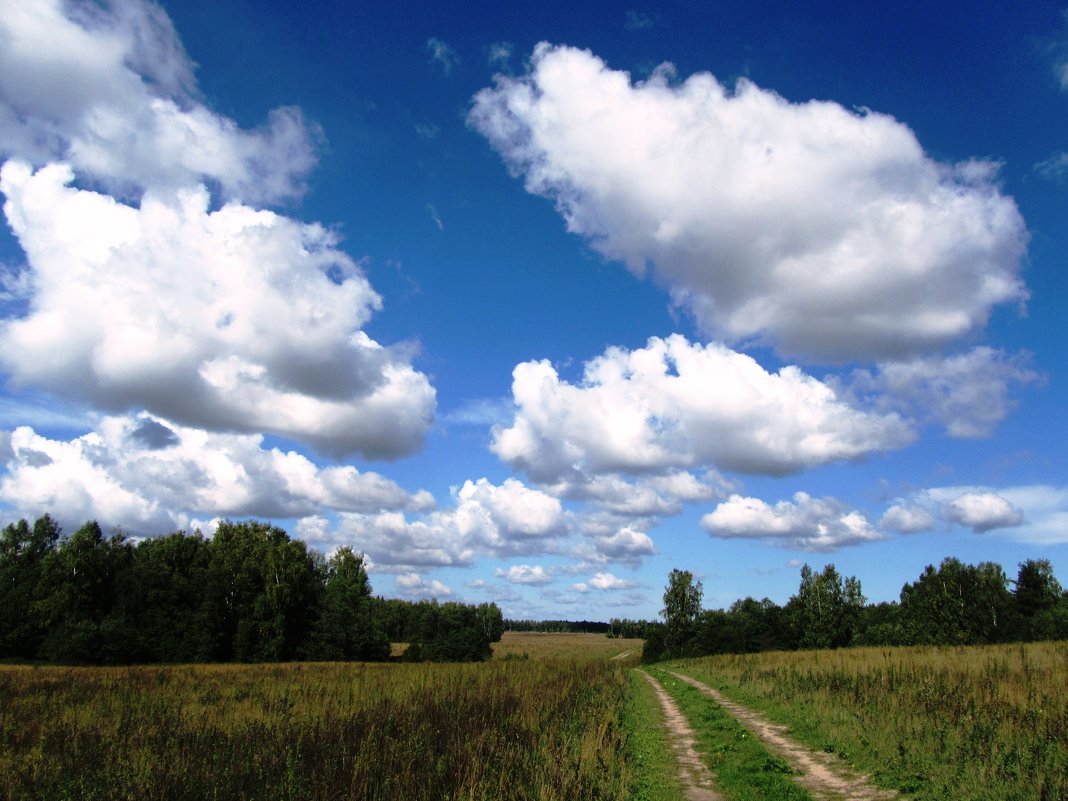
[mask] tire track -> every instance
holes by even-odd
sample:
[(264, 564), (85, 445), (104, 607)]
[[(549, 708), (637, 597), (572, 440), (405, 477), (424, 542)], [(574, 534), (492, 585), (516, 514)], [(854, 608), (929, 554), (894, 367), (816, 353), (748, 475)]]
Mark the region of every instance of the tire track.
[(695, 733), (677, 705), (660, 683), (645, 671), (639, 671), (654, 689), (664, 714), (665, 724), (671, 747), (675, 754), (679, 769), (680, 777), (686, 790), (686, 801), (724, 801), (723, 797), (714, 788), (711, 772), (697, 751)]
[(684, 675), (668, 671), (670, 675), (694, 687), (717, 703), (760, 739), (768, 750), (788, 762), (799, 773), (793, 778), (819, 801), (896, 801), (902, 797), (894, 791), (875, 787), (866, 777), (853, 772), (834, 755), (815, 752), (785, 736), (786, 727), (771, 722), (756, 712), (727, 698), (698, 680)]

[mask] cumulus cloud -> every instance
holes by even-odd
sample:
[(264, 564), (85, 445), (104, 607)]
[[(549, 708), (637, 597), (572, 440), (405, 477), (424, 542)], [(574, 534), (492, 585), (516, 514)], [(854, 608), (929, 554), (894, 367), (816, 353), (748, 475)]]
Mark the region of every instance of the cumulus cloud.
[(637, 582), (622, 579), (610, 573), (596, 573), (591, 578), (588, 583), (591, 588), (599, 590), (616, 590), (629, 589), (637, 586)]
[(447, 597), (453, 595), (452, 589), (436, 579), (428, 581), (416, 573), (408, 573), (396, 576), (394, 583), (397, 594), (404, 596), (425, 599)]
[(912, 430), (895, 414), (869, 414), (851, 408), (827, 385), (791, 366), (769, 374), (754, 359), (717, 344), (698, 345), (676, 334), (666, 339), (651, 338), (645, 348), (629, 351), (616, 347), (586, 364), (583, 380), (575, 385), (562, 380), (547, 361), (522, 363), (514, 369), (512, 390), (517, 412), (510, 427), (495, 426), (491, 448), (501, 459), (540, 482), (577, 481), (585, 475), (616, 472), (663, 472), (705, 465), (742, 472), (781, 475), (836, 461), (859, 459), (871, 453), (899, 447), (912, 441)]
[(436, 567), (469, 565), (478, 556), (502, 557), (543, 553), (555, 549), (556, 537), (567, 534), (567, 521), (559, 500), (526, 486), (514, 479), (508, 479), (498, 486), (483, 478), (476, 481), (468, 481), (453, 493), (453, 508), (425, 512), (411, 519), (401, 511), (374, 513), (341, 513), (336, 527), (315, 530), (315, 543), (329, 546), (350, 545), (368, 554), (376, 568), (383, 570), (424, 571)]
[(711, 536), (721, 538), (757, 538), (780, 543), (792, 548), (811, 551), (829, 551), (848, 545), (878, 540), (883, 537), (860, 512), (848, 510), (834, 498), (814, 498), (803, 492), (797, 492), (792, 501), (781, 501), (772, 506), (757, 498), (734, 495), (702, 518), (701, 525)]
[(337, 235), (320, 225), (302, 223), (249, 205), (296, 197), (314, 160), (313, 136), (295, 109), (275, 110), (266, 129), (249, 132), (204, 106), (197, 95), (192, 67), (163, 9), (145, 0), (0, 2), (0, 157), (7, 158), (0, 173), (6, 218), (28, 261), (4, 281), (4, 293), (19, 300), (0, 324), (0, 365), (15, 386), (40, 388), (114, 412), (141, 409), (177, 422), (217, 431), (268, 432), (300, 440), (328, 455), (397, 458), (420, 448), (433, 416), (436, 396), (426, 377), (411, 368), (412, 348), (382, 347), (362, 330), (381, 303), (355, 261), (339, 249)]
[(1005, 498), (994, 492), (981, 492), (977, 491), (964, 493), (946, 503), (944, 507), (944, 514), (947, 519), (978, 532), (983, 532), (999, 528), (1013, 527), (1022, 524), (1024, 520), (1022, 512)]
[(540, 565), (533, 566), (527, 565), (513, 565), (506, 570), (499, 568), (494, 572), (496, 576), (504, 579), (513, 584), (538, 585), (546, 585), (552, 583), (554, 579), (550, 572)]
[(997, 189), (995, 164), (974, 161), (952, 166), (929, 159), (908, 127), (884, 114), (851, 111), (831, 102), (792, 103), (743, 79), (731, 91), (704, 72), (675, 85), (669, 65), (658, 69), (647, 81), (635, 83), (587, 51), (542, 43), (534, 50), (527, 76), (497, 76), (496, 85), (477, 93), (469, 119), (532, 192), (554, 200), (570, 231), (587, 238), (597, 250), (641, 276), (650, 268), (678, 304), (690, 309), (707, 334), (734, 342), (763, 341), (787, 355), (832, 360), (896, 358), (940, 347), (984, 326), (994, 305), (1025, 300), (1027, 294), (1018, 273), (1028, 234), (1016, 204)]
[(139, 0), (123, 0), (103, 5), (85, 0), (36, 0), (32, 3), (0, 0), (0, 154), (25, 158), (37, 165), (60, 159), (118, 193), (136, 193), (149, 187), (173, 189), (206, 180), (220, 187), (225, 196), (250, 202), (267, 202), (299, 196), (304, 190), (304, 177), (314, 165), (317, 131), (305, 123), (298, 109), (275, 109), (262, 129), (247, 131), (202, 105), (197, 94), (192, 67), (165, 12), (156, 4)]
[(1068, 541), (1068, 488), (1045, 485), (1026, 485), (995, 488), (979, 486), (957, 486), (928, 488), (896, 500), (884, 516), (883, 526), (905, 533), (933, 529), (938, 521), (942, 527), (961, 526), (978, 533), (1000, 530), (1013, 539), (1040, 544), (1056, 544)]
[(116, 525), (134, 534), (152, 535), (189, 527), (198, 516), (251, 516), (273, 518), (308, 517), (324, 511), (372, 512), (392, 510), (426, 511), (435, 504), (429, 492), (409, 493), (391, 480), (373, 472), (361, 472), (351, 466), (320, 468), (299, 452), (264, 447), (261, 435), (215, 434), (143, 415), (103, 418), (94, 431), (68, 441), (50, 439), (25, 426), (5, 433), (9, 454), (0, 477), (0, 498), (20, 516), (31, 518), (48, 512), (70, 526), (95, 518), (105, 525)]
[(880, 364), (875, 372), (861, 370), (854, 373), (849, 391), (870, 395), (875, 404), (885, 411), (897, 410), (908, 416), (943, 425), (950, 436), (961, 438), (988, 437), (1013, 407), (1009, 395), (1009, 385), (1040, 381), (1040, 375), (1029, 369), (1027, 355), (1011, 356), (1002, 351), (987, 347), (978, 347), (968, 352), (952, 356), (925, 357)]
[(630, 480), (619, 474), (581, 475), (543, 487), (547, 492), (559, 497), (589, 502), (599, 510), (626, 517), (658, 517), (680, 514), (685, 502), (709, 501), (723, 496), (731, 484), (717, 473), (709, 470), (702, 479), (689, 472), (676, 470), (660, 475), (653, 475)]
[(426, 377), (412, 368), (403, 353), (380, 346), (360, 330), (381, 302), (355, 262), (338, 249), (335, 235), (325, 229), (233, 203), (211, 212), (205, 189), (182, 190), (172, 202), (147, 195), (136, 209), (97, 193), (69, 187), (72, 175), (68, 167), (53, 165), (34, 171), (24, 162), (10, 161), (0, 171), (0, 188), (7, 197), (4, 210), (33, 270), (35, 291), (27, 315), (0, 323), (0, 362), (16, 384), (37, 386), (117, 411), (138, 407), (183, 423), (214, 429), (265, 431), (304, 440), (326, 454), (392, 458), (418, 449), (433, 417), (435, 394)]
[(935, 525), (935, 516), (927, 509), (914, 503), (897, 503), (888, 508), (884, 513), (880, 521), (880, 528), (904, 534), (917, 533), (933, 529)]

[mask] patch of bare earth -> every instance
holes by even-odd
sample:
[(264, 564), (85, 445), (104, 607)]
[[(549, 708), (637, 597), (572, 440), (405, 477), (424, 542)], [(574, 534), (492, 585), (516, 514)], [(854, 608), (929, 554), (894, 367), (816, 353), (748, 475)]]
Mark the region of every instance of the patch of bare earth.
[(665, 725), (679, 768), (680, 778), (685, 788), (687, 801), (723, 801), (723, 797), (713, 789), (713, 783), (711, 773), (696, 750), (696, 740), (693, 730), (677, 705), (660, 684), (644, 670), (640, 672), (654, 689), (664, 714)]
[(675, 673), (670, 674), (691, 685), (712, 699), (759, 738), (768, 750), (786, 761), (797, 771), (796, 780), (819, 801), (894, 801), (901, 798), (895, 791), (874, 787), (866, 777), (853, 772), (834, 755), (813, 751), (785, 736), (786, 727), (771, 722), (754, 711), (725, 697), (721, 693), (690, 677)]

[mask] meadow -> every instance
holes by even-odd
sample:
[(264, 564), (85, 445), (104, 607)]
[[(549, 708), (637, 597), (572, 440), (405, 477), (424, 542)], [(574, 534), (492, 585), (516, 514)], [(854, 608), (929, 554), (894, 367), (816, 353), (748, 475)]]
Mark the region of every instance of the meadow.
[(11, 799), (136, 799), (145, 801), (171, 799), (522, 799), (625, 799), (630, 782), (622, 717), (629, 682), (623, 664), (602, 659), (549, 658), (551, 646), (525, 659), (501, 659), (479, 664), (376, 664), (342, 663), (86, 668), (0, 666), (0, 797)]
[(1050, 801), (1068, 798), (1068, 641), (995, 646), (923, 648), (870, 648), (716, 656), (671, 663), (734, 699), (761, 711), (774, 720), (790, 726), (790, 735), (814, 748), (835, 753), (883, 786), (896, 788), (921, 801), (964, 799), (971, 801)]

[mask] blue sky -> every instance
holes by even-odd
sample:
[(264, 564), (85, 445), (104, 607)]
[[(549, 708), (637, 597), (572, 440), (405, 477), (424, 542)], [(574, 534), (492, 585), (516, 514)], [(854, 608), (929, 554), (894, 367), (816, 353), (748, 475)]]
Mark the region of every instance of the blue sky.
[(858, 576), (869, 600), (895, 600), (902, 584), (946, 556), (1002, 563), (1011, 578), (1021, 560), (1045, 557), (1068, 580), (1068, 480), (1063, 319), (1068, 207), (1068, 9), (1054, 4), (661, 3), (657, 4), (302, 4), (224, 0), (0, 3), (0, 185), (5, 201), (0, 241), (0, 517), (55, 515), (69, 531), (90, 517), (139, 537), (249, 517), (271, 519), (324, 552), (347, 543), (368, 554), (375, 591), (388, 596), (498, 602), (510, 618), (653, 618), (671, 568), (692, 569), (704, 582), (706, 607), (722, 607), (746, 595), (786, 602), (805, 562)]

